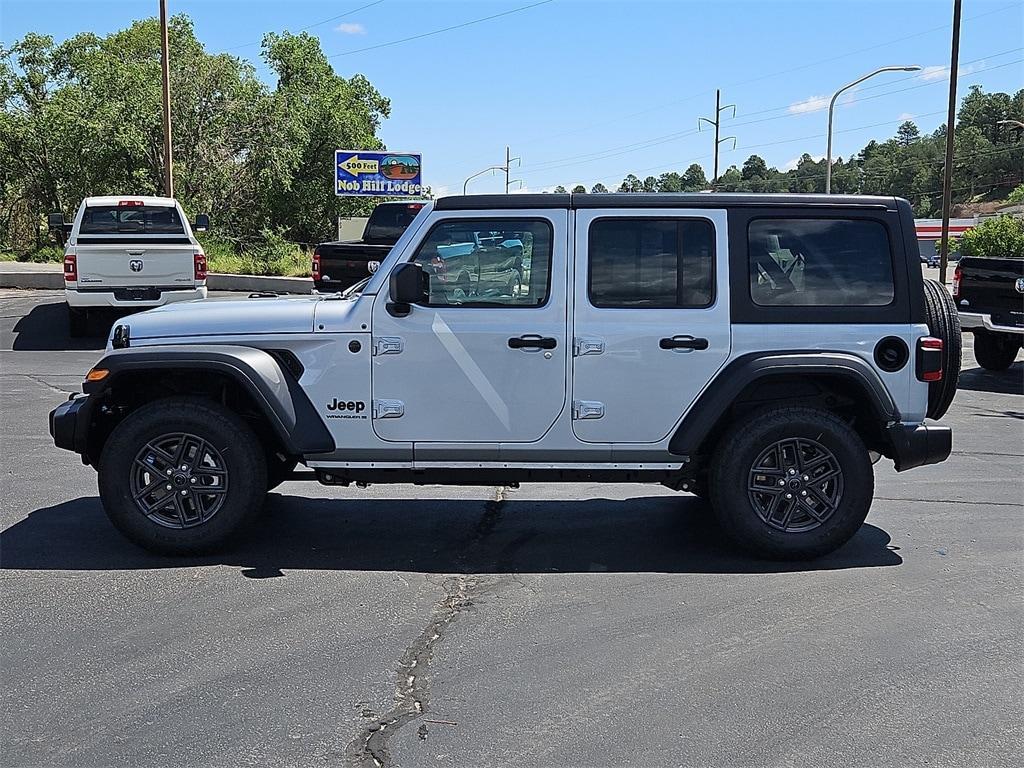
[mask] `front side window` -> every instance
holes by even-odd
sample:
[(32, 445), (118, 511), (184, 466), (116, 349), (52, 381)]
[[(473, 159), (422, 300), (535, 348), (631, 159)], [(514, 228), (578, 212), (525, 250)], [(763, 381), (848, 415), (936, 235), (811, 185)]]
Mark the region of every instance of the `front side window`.
[(118, 234), (185, 234), (184, 226), (176, 208), (164, 206), (93, 206), (85, 208), (80, 228), (80, 234), (101, 234), (105, 235)]
[(590, 226), (588, 248), (589, 272), (589, 294), (591, 305), (600, 308), (700, 308), (710, 306), (714, 299), (714, 228), (710, 221), (702, 219), (663, 219), (645, 218), (605, 218), (594, 221)]
[(429, 277), (429, 306), (462, 306), (469, 307), (512, 306), (537, 307), (546, 303), (549, 291), (553, 231), (550, 223), (543, 220), (513, 219), (457, 219), (441, 222), (434, 226), (418, 250), (414, 259)]
[(752, 300), (759, 306), (884, 306), (892, 303), (895, 295), (891, 250), (887, 230), (881, 222), (863, 219), (795, 218), (775, 219), (755, 219), (748, 226), (749, 281)]

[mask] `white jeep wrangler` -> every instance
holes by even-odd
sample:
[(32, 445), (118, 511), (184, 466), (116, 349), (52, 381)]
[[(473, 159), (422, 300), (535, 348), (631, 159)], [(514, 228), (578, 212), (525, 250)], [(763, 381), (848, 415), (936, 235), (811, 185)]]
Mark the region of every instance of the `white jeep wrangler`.
[[(943, 287), (922, 280), (911, 207), (901, 199), (842, 196), (525, 194), (443, 198), (425, 206), (373, 276), (344, 294), (174, 304), (127, 319), (113, 328), (108, 353), (88, 372), (83, 391), (51, 413), (50, 428), (57, 446), (77, 452), (98, 470), (100, 497), (113, 524), (133, 542), (163, 553), (193, 553), (215, 549), (256, 516), (267, 490), (289, 478), (325, 483), (516, 484), (527, 481), (654, 482), (707, 497), (725, 532), (756, 556), (805, 559), (825, 554), (847, 541), (862, 526), (873, 496), (872, 462), (886, 455), (899, 471), (947, 459), (952, 431), (930, 420), (942, 416), (954, 396), (961, 358), (956, 309)], [(474, 274), (469, 282), (452, 280), (450, 243), (479, 242), (513, 238), (521, 244), (521, 259), (457, 259), (474, 270), (516, 270), (518, 275)]]

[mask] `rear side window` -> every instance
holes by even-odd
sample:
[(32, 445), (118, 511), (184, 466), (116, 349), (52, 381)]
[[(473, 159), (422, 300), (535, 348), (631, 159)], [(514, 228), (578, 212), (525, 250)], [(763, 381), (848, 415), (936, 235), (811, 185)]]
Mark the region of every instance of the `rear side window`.
[(761, 306), (884, 306), (892, 303), (895, 296), (892, 257), (887, 229), (881, 222), (862, 219), (796, 218), (754, 219), (748, 226), (748, 243), (750, 294), (754, 303)]
[(402, 204), (379, 205), (375, 208), (369, 217), (364, 235), (365, 240), (380, 240), (397, 241), (408, 227), (422, 208), (424, 203), (404, 203)]
[(177, 209), (173, 207), (159, 206), (95, 206), (85, 208), (79, 234), (185, 234), (185, 230)]
[(699, 219), (662, 219), (645, 217), (641, 218), (601, 218), (591, 224), (588, 243), (589, 277), (589, 297), (592, 305), (599, 308), (700, 308), (710, 306), (714, 300), (714, 228), (710, 221)]

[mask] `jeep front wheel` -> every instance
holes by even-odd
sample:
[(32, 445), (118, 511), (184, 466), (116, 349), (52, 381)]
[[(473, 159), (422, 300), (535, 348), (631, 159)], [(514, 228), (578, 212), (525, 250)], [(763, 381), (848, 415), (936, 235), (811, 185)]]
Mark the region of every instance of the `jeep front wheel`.
[(873, 496), (873, 475), (869, 453), (857, 433), (832, 413), (809, 408), (795, 407), (772, 409), (730, 428), (716, 451), (710, 473), (711, 504), (724, 532), (743, 548), (765, 559), (808, 560), (835, 550), (853, 536), (865, 520)]
[(153, 552), (175, 555), (196, 554), (215, 550), (252, 520), (261, 509), (267, 486), (267, 471), (264, 450), (250, 427), (236, 414), (215, 403), (201, 398), (178, 397), (154, 401), (129, 414), (113, 431), (102, 450), (99, 466), (99, 491), (104, 508), (113, 525), (131, 541)]

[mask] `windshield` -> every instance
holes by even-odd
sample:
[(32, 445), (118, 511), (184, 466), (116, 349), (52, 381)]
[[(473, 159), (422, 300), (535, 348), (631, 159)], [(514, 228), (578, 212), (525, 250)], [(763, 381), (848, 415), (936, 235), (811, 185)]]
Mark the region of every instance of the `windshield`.
[(402, 203), (400, 204), (380, 204), (374, 209), (369, 218), (364, 235), (364, 241), (385, 241), (392, 244), (399, 238), (423, 207), (423, 203)]
[(85, 208), (80, 228), (80, 234), (185, 234), (185, 229), (176, 207), (136, 205), (130, 206), (116, 205), (114, 206), (93, 206)]

